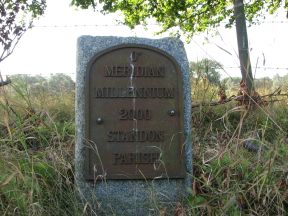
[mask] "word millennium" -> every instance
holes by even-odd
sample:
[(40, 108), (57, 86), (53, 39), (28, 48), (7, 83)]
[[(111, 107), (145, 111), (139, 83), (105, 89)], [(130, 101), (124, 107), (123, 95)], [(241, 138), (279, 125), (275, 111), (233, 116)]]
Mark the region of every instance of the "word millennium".
[(174, 98), (175, 96), (175, 89), (173, 88), (137, 88), (133, 87), (123, 88), (108, 87), (105, 87), (101, 88), (94, 88), (93, 95), (94, 98)]

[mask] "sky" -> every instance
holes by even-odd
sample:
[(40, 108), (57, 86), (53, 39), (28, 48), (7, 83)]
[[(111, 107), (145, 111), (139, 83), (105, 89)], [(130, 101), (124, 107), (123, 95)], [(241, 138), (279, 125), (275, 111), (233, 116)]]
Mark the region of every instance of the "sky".
[[(47, 9), (44, 16), (34, 22), (34, 27), (25, 33), (11, 56), (10, 56), (0, 64), (0, 70), (3, 75), (22, 74), (41, 75), (45, 76), (49, 74), (62, 73), (68, 74), (75, 79), (76, 65), (76, 41), (78, 37), (82, 35), (103, 36), (111, 36), (157, 38), (168, 37), (170, 33), (165, 33), (161, 35), (155, 35), (155, 32), (159, 31), (160, 27), (154, 24), (150, 25), (146, 28), (139, 26), (132, 30), (125, 26), (119, 25), (117, 19), (122, 16), (118, 14), (103, 15), (92, 10), (82, 10), (70, 6), (71, 0), (47, 0)], [(248, 33), (251, 61), (254, 76), (258, 78), (267, 76), (272, 77), (276, 74), (282, 76), (288, 74), (288, 65), (287, 52), (288, 44), (287, 40), (288, 36), (288, 22), (285, 11), (280, 11), (278, 15), (267, 17), (264, 23), (254, 26), (248, 28)], [(235, 28), (227, 29), (219, 27), (214, 33), (208, 32), (194, 36), (188, 44), (184, 38), (181, 38), (185, 45), (187, 56), (189, 61), (198, 61), (204, 58), (208, 58), (220, 62), (224, 67), (225, 71), (220, 71), (222, 78), (229, 77), (241, 76), (237, 51), (237, 47), (236, 32)]]

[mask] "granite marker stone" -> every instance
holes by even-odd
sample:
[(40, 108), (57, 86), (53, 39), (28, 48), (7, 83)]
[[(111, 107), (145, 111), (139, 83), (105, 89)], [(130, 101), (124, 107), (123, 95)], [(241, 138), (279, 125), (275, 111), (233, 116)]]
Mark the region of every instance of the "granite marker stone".
[(81, 36), (77, 43), (76, 115), (76, 126), (75, 177), (77, 188), (83, 201), (91, 206), (96, 215), (140, 215), (159, 215), (159, 209), (165, 208), (173, 212), (176, 204), (186, 198), (192, 186), (192, 154), (191, 131), (191, 94), (188, 63), (183, 44), (178, 38), (166, 38), (157, 40), (141, 38), (103, 37)]

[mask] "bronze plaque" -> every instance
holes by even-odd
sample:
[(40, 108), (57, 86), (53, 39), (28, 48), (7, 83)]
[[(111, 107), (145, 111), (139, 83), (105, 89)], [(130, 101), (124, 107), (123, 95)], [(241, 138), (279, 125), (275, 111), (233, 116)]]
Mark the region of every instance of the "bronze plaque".
[(178, 64), (168, 55), (157, 49), (136, 45), (129, 45), (106, 50), (93, 58), (88, 68), (86, 93), (87, 103), (86, 118), (87, 144), (86, 167), (86, 179), (93, 180), (103, 177), (109, 179), (183, 178), (185, 174), (184, 163), (183, 115), (182, 104), (182, 77)]

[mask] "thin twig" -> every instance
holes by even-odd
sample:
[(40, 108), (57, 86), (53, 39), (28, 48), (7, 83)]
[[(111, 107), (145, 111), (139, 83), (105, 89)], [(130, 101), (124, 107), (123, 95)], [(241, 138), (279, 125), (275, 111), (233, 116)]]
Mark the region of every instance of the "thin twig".
[(250, 96), (249, 98), (242, 95), (237, 96), (233, 95), (227, 99), (222, 101), (213, 101), (209, 103), (203, 102), (205, 103), (202, 103), (192, 104), (192, 108), (195, 108), (203, 106), (215, 106), (225, 104), (232, 101), (238, 101), (236, 102), (243, 101), (251, 101), (255, 103), (257, 103), (258, 100), (259, 102), (259, 98), (260, 98), (262, 102), (272, 103), (275, 102), (284, 101), (282, 100), (277, 100), (279, 99), (273, 100), (269, 100), (271, 101), (264, 100), (265, 97), (272, 97), (283, 96), (287, 96), (288, 98), (288, 93), (281, 94), (281, 89), (279, 88), (273, 92), (269, 94), (261, 96)]

